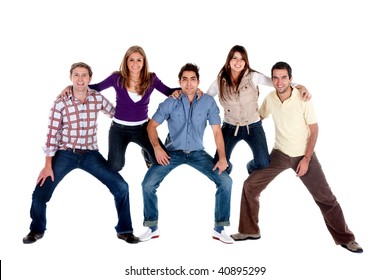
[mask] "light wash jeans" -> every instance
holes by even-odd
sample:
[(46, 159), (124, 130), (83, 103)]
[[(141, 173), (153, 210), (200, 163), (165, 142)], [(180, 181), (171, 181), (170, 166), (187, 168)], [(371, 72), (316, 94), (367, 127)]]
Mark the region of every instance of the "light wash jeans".
[(214, 164), (213, 159), (205, 150), (200, 150), (188, 153), (181, 151), (169, 151), (170, 163), (167, 165), (163, 165), (153, 164), (148, 170), (142, 183), (144, 206), (144, 226), (149, 227), (154, 226), (158, 224), (158, 206), (157, 189), (162, 181), (171, 171), (182, 164), (186, 164), (196, 169), (205, 175), (216, 184), (217, 191), (215, 197), (215, 209), (214, 220), (215, 226), (230, 226), (230, 208), (231, 196), (232, 180), (225, 170), (219, 175), (217, 170), (213, 171)]

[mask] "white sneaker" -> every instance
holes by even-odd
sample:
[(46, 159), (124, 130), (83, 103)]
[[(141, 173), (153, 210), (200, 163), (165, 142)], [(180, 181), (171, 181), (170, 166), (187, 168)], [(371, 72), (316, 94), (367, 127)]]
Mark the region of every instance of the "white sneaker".
[(227, 244), (232, 244), (234, 243), (234, 239), (232, 238), (227, 234), (226, 234), (225, 230), (222, 230), (221, 233), (216, 232), (214, 229), (212, 238), (215, 239)]
[(156, 230), (152, 232), (150, 228), (148, 228), (146, 232), (145, 232), (141, 235), (139, 236), (139, 240), (142, 242), (147, 241), (151, 239), (158, 238), (160, 234), (160, 233), (159, 229)]

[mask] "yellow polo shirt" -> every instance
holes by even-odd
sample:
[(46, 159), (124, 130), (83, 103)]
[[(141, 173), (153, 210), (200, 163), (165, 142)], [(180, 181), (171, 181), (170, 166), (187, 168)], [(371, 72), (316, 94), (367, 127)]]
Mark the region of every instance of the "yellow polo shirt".
[(271, 114), (274, 121), (275, 129), (275, 141), (274, 148), (279, 150), (291, 157), (301, 156), (305, 154), (310, 133), (308, 125), (317, 123), (316, 115), (314, 110), (312, 100), (304, 101), (301, 99), (299, 91), (294, 87), (291, 96), (282, 103), (277, 95), (276, 91), (270, 92), (265, 98), (259, 110), (259, 114), (262, 119), (266, 118)]

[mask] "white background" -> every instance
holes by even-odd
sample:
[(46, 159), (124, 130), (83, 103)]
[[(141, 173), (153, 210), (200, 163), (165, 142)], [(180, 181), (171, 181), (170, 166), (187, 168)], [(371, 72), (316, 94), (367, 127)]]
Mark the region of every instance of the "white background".
[[(0, 113), (2, 154), (0, 255), (2, 262), (2, 279), (331, 279), (389, 279), (387, 256), (389, 249), (388, 157), (389, 51), (388, 31), (389, 21), (385, 1), (242, 1), (118, 1), (30, 1), (4, 1), (0, 4), (1, 48), (0, 56), (2, 109)], [(85, 172), (77, 170), (67, 176), (59, 186), (48, 206), (48, 229), (43, 239), (32, 245), (24, 245), (21, 238), (28, 233), (31, 196), (36, 178), (44, 163), (42, 148), (45, 138), (48, 113), (53, 100), (69, 82), (69, 69), (72, 62), (83, 61), (91, 65), (94, 71), (93, 82), (99, 82), (117, 69), (126, 50), (134, 44), (142, 45), (148, 57), (151, 69), (168, 86), (177, 87), (177, 75), (181, 66), (188, 62), (196, 63), (200, 68), (200, 88), (206, 91), (225, 61), (228, 52), (233, 45), (239, 44), (247, 47), (251, 67), (267, 75), (275, 62), (282, 60), (292, 65), (294, 81), (305, 85), (312, 94), (319, 120), (320, 134), (316, 150), (329, 182), (343, 209), (347, 223), (364, 249), (364, 254), (354, 254), (334, 244), (317, 207), (301, 182), (289, 170), (278, 177), (262, 194), (260, 220), (262, 239), (226, 245), (211, 238), (214, 204), (215, 186), (198, 172), (186, 167), (177, 168), (164, 180), (158, 192), (159, 200), (161, 238), (133, 246), (117, 239), (114, 228), (117, 220), (112, 196), (104, 186)], [(138, 146), (131, 144), (128, 149), (126, 167), (120, 172), (130, 185), (131, 208), (135, 234), (139, 236), (144, 230), (143, 225), (141, 182), (146, 171)], [(234, 182), (232, 197), (231, 226), (226, 229), (230, 234), (237, 231), (241, 190), (246, 174), (245, 166), (251, 155), (248, 146), (242, 142), (234, 151), (232, 158), (235, 168), (231, 175)], [(177, 268), (182, 265), (186, 268), (207, 268), (216, 272), (204, 277), (125, 276), (125, 268)], [(223, 266), (265, 266), (267, 270), (264, 276), (222, 276), (216, 271)], [(102, 114), (100, 118), (99, 144), (102, 155), (107, 156), (107, 139), (110, 120)], [(263, 123), (271, 149), (273, 142), (273, 120)], [(152, 95), (149, 116), (164, 98), (158, 91)], [(213, 155), (214, 145), (211, 130), (206, 130), (205, 147)], [(102, 93), (115, 103), (115, 92), (107, 90)], [(272, 88), (261, 87), (261, 99)], [(162, 125), (160, 132), (163, 139), (166, 129)]]

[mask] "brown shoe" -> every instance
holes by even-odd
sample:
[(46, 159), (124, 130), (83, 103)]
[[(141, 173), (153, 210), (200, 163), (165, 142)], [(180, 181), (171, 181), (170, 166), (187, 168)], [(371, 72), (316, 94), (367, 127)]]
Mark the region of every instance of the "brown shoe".
[(235, 233), (237, 234), (232, 234), (231, 237), (236, 241), (253, 240), (260, 239), (261, 237), (261, 235), (259, 234), (251, 234)]
[(362, 247), (355, 241), (353, 241), (355, 240), (351, 241), (346, 244), (342, 244), (341, 246), (346, 249), (352, 252), (357, 253), (362, 253), (363, 251)]

